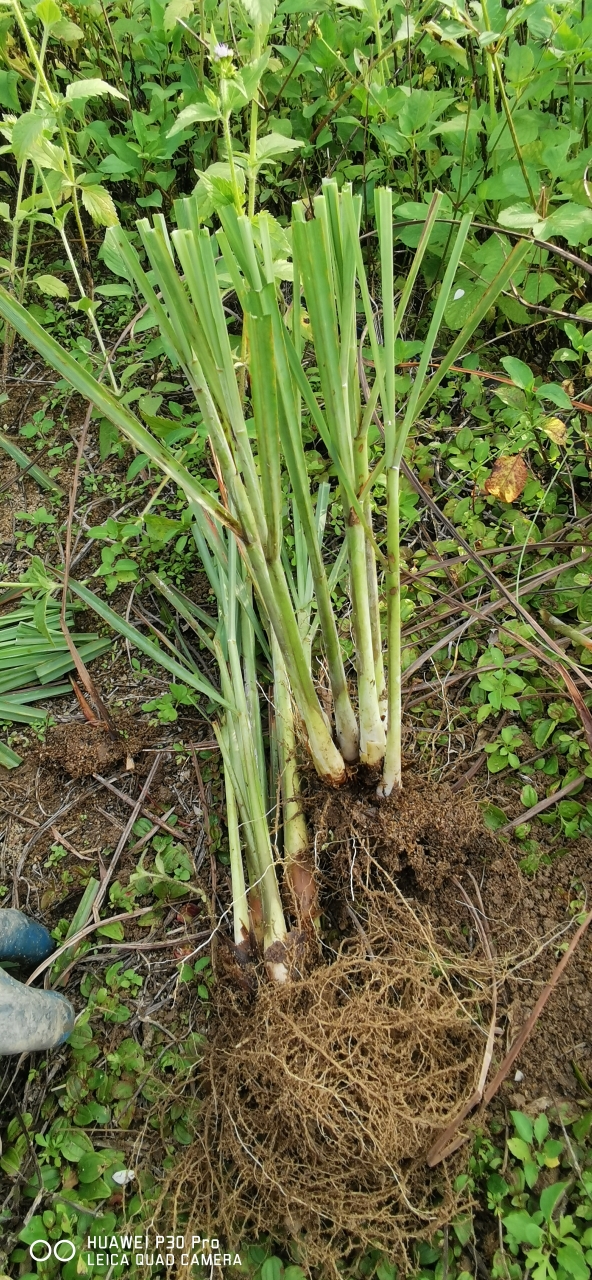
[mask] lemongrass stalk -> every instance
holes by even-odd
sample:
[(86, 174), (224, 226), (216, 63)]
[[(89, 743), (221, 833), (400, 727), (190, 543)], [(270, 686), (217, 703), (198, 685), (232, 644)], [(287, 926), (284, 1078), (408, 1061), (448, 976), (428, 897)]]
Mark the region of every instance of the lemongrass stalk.
[[(253, 736), (254, 747), (262, 787), (264, 802), (267, 808), (267, 778), (258, 686), (255, 655), (255, 633), (246, 609), (242, 609), (240, 623), (241, 645), (243, 660), (245, 694)], [(252, 603), (252, 590), (250, 582), (246, 584), (249, 595), (249, 603)]]
[(251, 883), (259, 889), (261, 900), (264, 961), (269, 975), (274, 981), (283, 982), (287, 980), (288, 974), (283, 952), (287, 934), (282, 904), (278, 885), (270, 836), (253, 747), (240, 668), (236, 666), (236, 655), (229, 646), (229, 658), (232, 675), (228, 675), (223, 655), (218, 654), (223, 687), (236, 699), (235, 708), (229, 715), (234, 743), (229, 752), (230, 759), (235, 758), (231, 776), (236, 790), (247, 844), (250, 850), (251, 872)]
[(250, 937), (249, 914), (240, 840), (238, 813), (236, 797), (229, 771), (225, 765), (224, 771), (226, 810), (232, 891), (233, 921), (234, 942), (239, 953), (246, 955), (249, 949)]
[[(262, 563), (257, 555), (258, 564), (254, 565), (253, 580), (260, 594), (281, 648), (298, 708), (306, 726), (310, 754), (317, 771), (330, 785), (339, 786), (344, 781), (345, 769), (343, 758), (332, 739), (330, 729), (320, 705), (308, 666), (305, 651), (302, 644), (284, 573), (279, 561), (269, 566), (268, 577), (264, 576)], [(248, 548), (247, 555), (254, 561), (253, 548)]]
[(388, 568), (385, 576), (388, 628), (388, 687), (387, 692), (388, 714), (388, 727), (382, 781), (378, 793), (385, 796), (402, 787), (402, 717), (401, 624), (400, 536), (400, 466), (393, 464), (387, 472), (387, 538)]
[(298, 916), (301, 921), (311, 920), (317, 913), (317, 893), (314, 870), (311, 865), (309, 843), (305, 817), (302, 808), (300, 774), (298, 769), (296, 751), (296, 738), (291, 696), (286, 668), (278, 643), (272, 635), (272, 649), (274, 672), (274, 700), (276, 716), (277, 747), (280, 773), (283, 815), (284, 863), (286, 880), (291, 890)]
[[(258, 477), (239, 397), (232, 355), (215, 272), (210, 238), (202, 235), (197, 243), (189, 231), (173, 232), (173, 239), (185, 271), (195, 309), (191, 313), (185, 292), (157, 233), (141, 222), (140, 231), (153, 265), (158, 272), (170, 316), (162, 324), (174, 330), (177, 345), (184, 349), (183, 364), (210, 433), (241, 529), (245, 557), (254, 583), (280, 643), (299, 710), (306, 725), (312, 758), (319, 773), (332, 785), (339, 785), (345, 776), (344, 762), (333, 742), (309, 672), (280, 557), (280, 530), (277, 509), (277, 485), (269, 482), (277, 467), (276, 444), (267, 451), (271, 472)], [(244, 485), (218, 411), (216, 399), (229, 416), (238, 456), (245, 476)], [(140, 267), (135, 274), (152, 306), (162, 309)], [(136, 256), (126, 241), (125, 248), (130, 262), (136, 267)], [(209, 323), (203, 329), (198, 318), (200, 310)], [(207, 375), (196, 353), (198, 349), (204, 362), (208, 357)], [(248, 219), (237, 220), (247, 231)], [(252, 325), (252, 338), (260, 331)]]
[[(376, 555), (371, 540), (366, 536), (365, 542), (366, 578), (377, 699), (381, 716), (387, 710), (384, 701), (385, 689), (385, 681), (383, 657)], [(369, 475), (368, 432), (371, 420), (371, 411), (367, 405), (364, 414), (358, 409), (359, 427), (354, 443), (354, 450), (357, 492), (361, 494), (367, 484)], [(369, 491), (364, 502), (364, 509), (367, 525), (372, 529), (372, 499)], [(370, 395), (370, 406), (375, 407), (378, 395), (378, 385), (375, 392)]]
[(348, 552), (352, 614), (352, 625), (356, 654), (356, 667), (358, 679), (358, 708), (360, 735), (360, 760), (371, 768), (379, 765), (384, 757), (386, 738), (379, 706), (366, 563), (366, 540), (363, 528), (350, 511), (350, 521), (346, 534)]
[(331, 442), (331, 455), (338, 464), (339, 489), (346, 530), (352, 604), (352, 625), (356, 654), (360, 743), (360, 760), (372, 767), (379, 764), (384, 755), (385, 735), (378, 702), (367, 577), (365, 541), (369, 530), (360, 505), (355, 496), (359, 487), (354, 449), (352, 424), (357, 418), (355, 395), (356, 338), (355, 333), (355, 254), (350, 252), (349, 235), (343, 240), (339, 205), (332, 187), (327, 187), (326, 195), (315, 200), (315, 219), (306, 224), (301, 218), (293, 224), (293, 243), (304, 285), (304, 291), (311, 321), (325, 407), (326, 430)]
[[(417, 407), (423, 383), (454, 280), (471, 222), (471, 214), (463, 217), (451, 252), (424, 345), (416, 378), (408, 400), (403, 423), (389, 441), (390, 463), (387, 474), (387, 535), (388, 567), (386, 577), (387, 591), (388, 646), (389, 664), (388, 687), (388, 718), (387, 743), (382, 780), (379, 789), (379, 795), (386, 796), (402, 787), (401, 622), (400, 538), (400, 467), (406, 442), (417, 413)], [(382, 196), (383, 206), (381, 212), (381, 247), (383, 282), (386, 296), (392, 297), (392, 230), (387, 223), (387, 200)]]
[(229, 545), (228, 597), (226, 623), (228, 659), (236, 713), (232, 714), (241, 751), (247, 791), (247, 801), (261, 884), (264, 934), (264, 956), (270, 975), (276, 981), (286, 981), (287, 970), (280, 950), (286, 939), (286, 928), (275, 868), (263, 791), (263, 780), (259, 772), (239, 655), (236, 630), (236, 541), (231, 537)]
[(222, 756), (225, 771), (230, 779), (239, 813), (239, 842), (242, 834), (249, 885), (247, 892), (249, 931), (262, 951), (264, 943), (264, 916), (262, 900), (262, 889), (256, 843), (249, 812), (248, 791), (244, 773), (242, 755), (232, 717), (228, 716), (221, 729), (215, 723), (214, 728)]
[[(380, 598), (378, 586), (376, 558), (373, 547), (367, 539), (365, 543), (366, 571), (372, 645), (377, 696), (381, 717), (386, 711), (385, 694), (386, 688), (383, 655), (381, 622), (380, 615)], [(368, 522), (372, 522), (372, 500), (368, 497), (365, 504)]]

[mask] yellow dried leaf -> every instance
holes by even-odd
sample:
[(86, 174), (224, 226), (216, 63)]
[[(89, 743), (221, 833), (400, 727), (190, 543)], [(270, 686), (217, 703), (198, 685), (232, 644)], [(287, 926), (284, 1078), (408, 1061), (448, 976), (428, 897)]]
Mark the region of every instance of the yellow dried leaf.
[(542, 430), (547, 434), (552, 441), (558, 445), (563, 445), (567, 437), (567, 429), (565, 423), (557, 417), (551, 417), (543, 420), (541, 423)]
[(528, 478), (529, 472), (520, 454), (510, 456), (500, 456), (495, 463), (491, 473), (484, 486), (486, 492), (506, 503), (512, 503), (522, 492)]

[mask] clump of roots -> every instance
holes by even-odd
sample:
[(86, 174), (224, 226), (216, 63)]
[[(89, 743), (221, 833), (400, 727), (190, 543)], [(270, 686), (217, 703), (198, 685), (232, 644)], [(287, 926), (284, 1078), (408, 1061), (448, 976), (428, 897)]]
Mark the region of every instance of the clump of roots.
[(169, 1189), (167, 1213), (210, 1228), (231, 1246), (255, 1241), (263, 1233), (297, 1243), (301, 1262), (335, 1274), (335, 1262), (370, 1246), (402, 1258), (409, 1238), (427, 1238), (460, 1207), (450, 1181), (456, 1166), (427, 1170), (424, 1157), (432, 1141), (475, 1088), (484, 1050), (491, 971), (477, 959), (443, 953), (426, 923), (396, 894), (383, 893), (356, 905), (356, 929), (329, 963), (280, 987), (263, 984), (251, 1004), (237, 997), (219, 1010), (218, 1026), (209, 1039), (204, 1062), (205, 1097), (200, 1135), (174, 1173), (175, 1191)]

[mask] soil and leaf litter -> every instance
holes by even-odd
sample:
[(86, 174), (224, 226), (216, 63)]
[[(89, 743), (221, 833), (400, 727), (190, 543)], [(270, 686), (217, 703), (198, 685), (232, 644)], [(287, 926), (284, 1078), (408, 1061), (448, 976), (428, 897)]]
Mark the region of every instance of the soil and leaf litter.
[[(70, 1048), (7, 1088), (6, 1215), (11, 1270), (29, 1267), (28, 1243), (159, 1222), (248, 1242), (244, 1265), (269, 1280), (287, 1272), (408, 1274), (589, 1275), (589, 945), (586, 938), (591, 772), (588, 392), (588, 19), (577, 10), (518, 9), (299, 11), (258, 5), (95, 12), (82, 5), (71, 22), (48, 0), (28, 11), (12, 0), (3, 29), (6, 154), (15, 176), (0, 310), (6, 321), (4, 375), (9, 389), (30, 343), (49, 391), (15, 405), (0, 443), (25, 500), (12, 514), (2, 624), (23, 648), (23, 680), (7, 667), (3, 716), (13, 727), (4, 749), (6, 811), (19, 848), (4, 842), (2, 874), (51, 921), (61, 947), (48, 980), (77, 999), (81, 1015)], [(39, 717), (48, 677), (72, 671), (76, 702), (51, 700), (52, 727)], [(106, 1274), (101, 1263), (38, 1264), (38, 1274)], [(491, 1085), (503, 1103), (468, 1121)], [(107, 636), (115, 654), (92, 658)], [(54, 485), (71, 492), (69, 512)]]

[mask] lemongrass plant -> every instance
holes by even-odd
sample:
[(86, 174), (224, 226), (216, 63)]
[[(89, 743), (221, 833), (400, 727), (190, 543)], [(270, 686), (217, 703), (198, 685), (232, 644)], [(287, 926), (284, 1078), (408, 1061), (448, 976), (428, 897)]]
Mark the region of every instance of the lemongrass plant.
[[(220, 677), (220, 691), (205, 677), (178, 627), (175, 645), (158, 630), (158, 642), (167, 644), (168, 654), (82, 584), (71, 578), (70, 589), (126, 639), (216, 706), (212, 724), (223, 759), (232, 896), (233, 930), (237, 956), (241, 961), (251, 957), (253, 941), (261, 947), (267, 972), (272, 981), (285, 982), (288, 976), (286, 945), (288, 934), (278, 879), (276, 851), (282, 841), (287, 904), (300, 926), (312, 918), (316, 900), (313, 874), (308, 864), (308, 841), (300, 804), (292, 707), (282, 660), (276, 645), (273, 660), (279, 726), (277, 736), (283, 811), (271, 822), (256, 663), (256, 641), (268, 663), (273, 662), (266, 635), (253, 608), (251, 583), (245, 577), (236, 539), (196, 509), (193, 530), (216, 599), (217, 616), (211, 616), (154, 573), (147, 575), (152, 584), (216, 659)], [(57, 608), (50, 597), (62, 587), (37, 559), (27, 577), (36, 602), (27, 608), (52, 618)], [(109, 641), (101, 640), (102, 651)]]
[[(111, 255), (147, 303), (172, 363), (181, 367), (199, 405), (222, 483), (218, 499), (165, 448), (117, 397), (89, 374), (2, 289), (0, 313), (82, 394), (193, 501), (220, 521), (237, 541), (264, 616), (275, 637), (314, 765), (326, 782), (339, 786), (350, 763), (360, 760), (382, 774), (378, 792), (386, 796), (401, 785), (401, 690), (399, 481), (401, 461), (410, 430), (455, 360), (460, 358), (476, 328), (530, 250), (522, 240), (509, 255), (434, 372), (427, 374), (471, 221), (467, 214), (456, 228), (415, 380), (402, 413), (396, 403), (395, 348), (438, 214), (440, 196), (435, 194), (401, 296), (396, 299), (393, 272), (392, 192), (387, 189), (375, 192), (383, 335), (378, 337), (359, 233), (361, 198), (328, 180), (309, 220), (301, 203), (292, 208), (293, 273), (291, 326), (274, 259), (271, 219), (264, 213), (251, 220), (230, 206), (221, 212), (222, 229), (215, 235), (199, 225), (197, 206), (191, 197), (176, 203), (177, 228), (169, 233), (162, 215), (137, 224), (149, 271), (120, 226), (107, 229)], [(335, 469), (344, 529), (355, 653), (356, 685), (347, 680), (329, 579), (321, 551), (302, 435), (303, 413), (319, 433)], [(332, 695), (335, 735), (317, 694), (309, 646), (304, 638), (282, 554), (282, 470), (288, 474), (314, 588), (314, 602)], [(382, 470), (387, 469), (387, 554), (376, 543), (371, 520), (371, 490)], [(362, 403), (358, 366), (357, 314), (362, 306), (375, 373), (367, 404)], [(235, 361), (222, 301), (230, 283), (243, 310), (243, 362)], [(302, 309), (306, 309), (321, 389), (316, 395), (302, 362)], [(374, 414), (382, 421), (385, 443), (382, 458), (371, 468), (367, 434)], [(384, 572), (387, 616), (386, 654), (381, 639), (377, 566)], [(383, 700), (385, 657), (387, 670), (386, 718)]]

